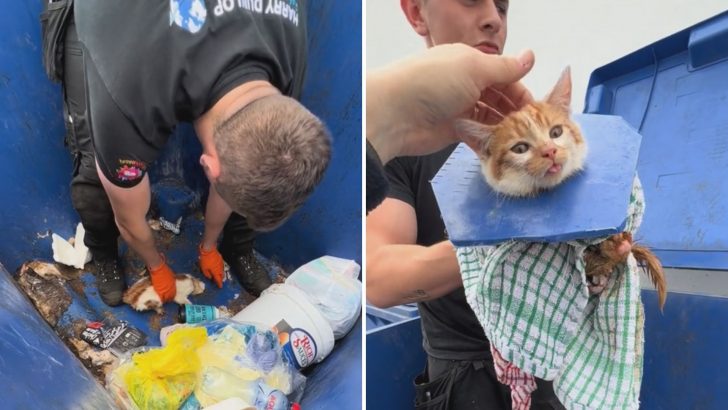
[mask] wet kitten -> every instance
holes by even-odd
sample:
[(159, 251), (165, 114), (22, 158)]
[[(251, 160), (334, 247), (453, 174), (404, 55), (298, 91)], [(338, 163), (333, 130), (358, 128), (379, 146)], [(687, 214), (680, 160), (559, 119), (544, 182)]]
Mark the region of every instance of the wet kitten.
[[(160, 315), (164, 313), (161, 300), (152, 285), (149, 277), (144, 277), (138, 281), (127, 290), (123, 297), (123, 302), (128, 304), (137, 311), (154, 310)], [(191, 304), (188, 298), (189, 294), (196, 295), (203, 293), (205, 288), (204, 283), (188, 274), (176, 274), (176, 293), (174, 301), (179, 304)]]
[[(572, 87), (570, 72), (568, 67), (561, 75), (553, 89), (544, 100), (532, 103), (520, 110), (509, 114), (497, 125), (487, 125), (467, 120), (457, 120), (456, 128), (463, 140), (479, 157), (482, 172), (488, 185), (495, 191), (505, 195), (518, 197), (533, 196), (544, 190), (555, 187), (583, 168), (588, 147), (578, 127), (570, 118), (571, 91)], [(661, 309), (666, 297), (666, 283), (660, 262), (649, 249), (633, 244), (629, 232), (612, 236), (598, 245), (589, 247), (585, 253), (586, 275), (591, 283), (590, 292), (597, 293), (604, 288), (611, 273), (617, 264), (625, 263), (630, 250), (640, 264), (644, 265), (658, 292)]]
[(457, 121), (456, 128), (461, 137), (479, 156), (482, 172), (487, 183), (497, 192), (510, 196), (524, 197), (537, 195), (540, 191), (553, 188), (583, 168), (587, 150), (587, 145), (577, 125), (570, 119), (571, 85), (570, 69), (566, 68), (554, 88), (543, 101), (532, 103), (520, 110), (509, 114), (497, 125), (485, 125), (474, 121), (464, 120)]
[(599, 293), (605, 286), (611, 273), (619, 263), (625, 263), (630, 251), (637, 261), (645, 270), (657, 291), (660, 310), (664, 307), (667, 294), (663, 268), (658, 258), (647, 248), (632, 242), (631, 233), (625, 232), (610, 237), (601, 243), (587, 247), (584, 253), (585, 268), (587, 279), (591, 282), (590, 289), (596, 288), (592, 293)]

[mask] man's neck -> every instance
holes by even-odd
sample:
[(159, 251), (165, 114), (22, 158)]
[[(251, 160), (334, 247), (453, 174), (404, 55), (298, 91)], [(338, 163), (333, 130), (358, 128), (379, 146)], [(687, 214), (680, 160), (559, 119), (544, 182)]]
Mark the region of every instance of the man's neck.
[(257, 80), (245, 83), (229, 91), (208, 110), (199, 117), (194, 123), (195, 129), (203, 149), (203, 153), (214, 153), (214, 148), (213, 135), (215, 127), (229, 118), (241, 109), (258, 99), (273, 95), (280, 94), (279, 90), (266, 81)]

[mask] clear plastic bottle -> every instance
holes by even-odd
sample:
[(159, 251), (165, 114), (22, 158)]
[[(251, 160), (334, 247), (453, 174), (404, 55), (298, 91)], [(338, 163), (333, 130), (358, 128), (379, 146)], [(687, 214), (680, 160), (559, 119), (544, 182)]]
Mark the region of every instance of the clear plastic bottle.
[(261, 379), (251, 380), (242, 380), (227, 372), (215, 367), (208, 367), (203, 369), (203, 375), (195, 393), (201, 404), (222, 401), (232, 397), (236, 397), (241, 399), (258, 410), (295, 410), (299, 408), (298, 403), (290, 403), (287, 397), (284, 393), (269, 386)]

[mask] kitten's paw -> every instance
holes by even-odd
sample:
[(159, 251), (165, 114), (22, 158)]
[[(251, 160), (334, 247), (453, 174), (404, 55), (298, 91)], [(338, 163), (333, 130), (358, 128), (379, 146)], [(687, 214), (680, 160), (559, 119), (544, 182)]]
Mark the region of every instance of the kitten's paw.
[(587, 277), (589, 294), (592, 295), (600, 294), (605, 288), (607, 284), (609, 279), (609, 275), (597, 275), (593, 276)]

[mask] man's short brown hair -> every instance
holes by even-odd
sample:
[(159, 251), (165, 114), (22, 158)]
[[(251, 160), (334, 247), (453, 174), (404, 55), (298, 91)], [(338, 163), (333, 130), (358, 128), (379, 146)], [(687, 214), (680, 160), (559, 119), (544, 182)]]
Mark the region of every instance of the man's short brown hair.
[(320, 181), (329, 162), (331, 154), (331, 139), (325, 125), (313, 114), (297, 101), (289, 97), (277, 95), (261, 98), (245, 106), (217, 127), (213, 136), (220, 163), (220, 174), (214, 186), (217, 191), (234, 211), (246, 217), (251, 228), (262, 231), (274, 229), (288, 218), (305, 200)]

